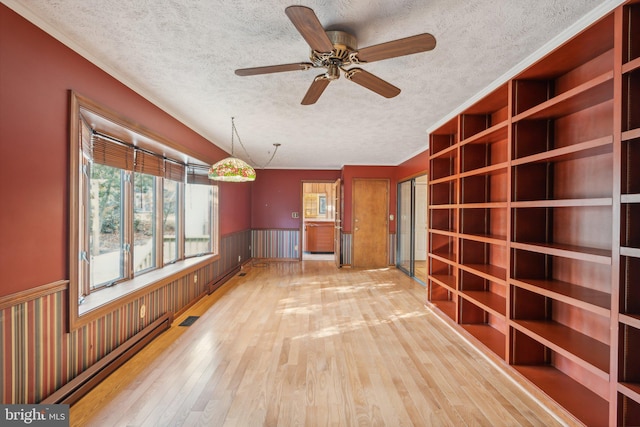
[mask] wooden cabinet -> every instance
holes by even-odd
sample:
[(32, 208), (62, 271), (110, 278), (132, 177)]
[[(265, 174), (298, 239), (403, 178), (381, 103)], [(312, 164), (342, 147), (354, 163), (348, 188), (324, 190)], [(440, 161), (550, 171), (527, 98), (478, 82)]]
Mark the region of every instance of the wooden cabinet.
[(306, 243), (305, 251), (315, 253), (334, 253), (334, 222), (309, 221), (305, 221)]
[(427, 298), (440, 313), (474, 336), (480, 346), (498, 356), (587, 425), (640, 425), (640, 166), (640, 1), (627, 2), (430, 134), (429, 272)]

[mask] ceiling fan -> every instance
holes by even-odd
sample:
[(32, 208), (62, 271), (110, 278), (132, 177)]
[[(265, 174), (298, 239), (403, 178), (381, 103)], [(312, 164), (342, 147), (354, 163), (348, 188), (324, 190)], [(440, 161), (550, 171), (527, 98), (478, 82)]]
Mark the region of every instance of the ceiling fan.
[(358, 50), (356, 37), (344, 31), (325, 31), (313, 10), (304, 6), (290, 6), (285, 9), (286, 14), (311, 48), (310, 62), (297, 63), (239, 69), (234, 72), (240, 76), (247, 76), (299, 70), (303, 71), (313, 68), (325, 68), (326, 72), (316, 76), (300, 104), (305, 105), (310, 105), (315, 103), (331, 81), (339, 78), (341, 70), (346, 78), (386, 98), (391, 98), (396, 96), (400, 93), (400, 89), (372, 74), (358, 67), (347, 69), (347, 67), (431, 50), (435, 48), (436, 40), (431, 34), (425, 33), (364, 48)]

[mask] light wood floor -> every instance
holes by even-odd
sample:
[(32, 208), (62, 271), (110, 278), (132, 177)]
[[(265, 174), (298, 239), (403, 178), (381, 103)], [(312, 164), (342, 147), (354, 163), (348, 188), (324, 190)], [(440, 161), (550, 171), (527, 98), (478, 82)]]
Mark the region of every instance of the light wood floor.
[[(237, 276), (213, 294), (203, 299), (174, 321), (173, 327), (149, 345), (70, 409), (71, 425), (122, 426), (374, 426), (554, 426), (560, 423), (530, 395), (498, 369), (424, 306), (424, 288), (395, 269), (375, 270), (336, 269), (330, 261), (258, 263), (248, 268), (246, 277)], [(201, 315), (191, 327), (177, 326), (186, 315)]]

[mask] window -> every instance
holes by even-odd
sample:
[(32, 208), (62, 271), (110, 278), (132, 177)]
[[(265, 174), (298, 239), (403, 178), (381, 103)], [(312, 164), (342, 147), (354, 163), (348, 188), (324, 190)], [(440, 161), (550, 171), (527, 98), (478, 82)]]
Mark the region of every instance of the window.
[(178, 228), (181, 220), (179, 206), (179, 191), (180, 187), (177, 181), (165, 179), (163, 189), (163, 213), (162, 222), (163, 244), (163, 263), (168, 264), (174, 262), (179, 259)]
[[(88, 183), (89, 190), (88, 211), (88, 221), (89, 245), (88, 249), (90, 266), (89, 270), (90, 274), (89, 292), (98, 288), (115, 283), (125, 278), (124, 267), (124, 253), (125, 241), (123, 229), (124, 222), (122, 205), (123, 199), (123, 185), (125, 172), (120, 169), (100, 164), (93, 165), (89, 164), (91, 171)], [(82, 295), (89, 293), (83, 289)]]
[(119, 117), (112, 121), (108, 111), (99, 111), (93, 103), (83, 104), (84, 98), (72, 95), (72, 134), (71, 165), (77, 165), (77, 170), (72, 171), (70, 202), (72, 212), (70, 225), (71, 237), (70, 311), (74, 311), (74, 303), (78, 308), (72, 316), (72, 327), (88, 305), (92, 308), (106, 304), (124, 294), (113, 290), (121, 284), (124, 293), (136, 290), (180, 270), (180, 262), (190, 258), (216, 254), (218, 246), (217, 222), (218, 189), (206, 176), (206, 163), (195, 160), (185, 162), (177, 160), (189, 157), (140, 131), (124, 125)]
[(157, 203), (156, 190), (161, 184), (160, 180), (151, 175), (140, 173), (134, 173), (133, 226), (133, 257), (134, 275), (156, 267), (156, 249), (157, 243), (156, 222), (158, 206)]
[(213, 190), (210, 185), (192, 184), (187, 184), (185, 195), (185, 256), (193, 256), (209, 252), (211, 250), (212, 238), (213, 208)]

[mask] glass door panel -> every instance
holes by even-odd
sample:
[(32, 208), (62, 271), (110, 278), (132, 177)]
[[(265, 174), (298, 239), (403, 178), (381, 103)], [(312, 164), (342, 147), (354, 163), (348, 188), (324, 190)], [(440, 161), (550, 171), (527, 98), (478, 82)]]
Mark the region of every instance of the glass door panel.
[(414, 201), (413, 206), (413, 245), (414, 249), (413, 258), (413, 266), (412, 270), (415, 278), (426, 284), (427, 278), (427, 265), (426, 263), (427, 257), (427, 175), (422, 176), (414, 179), (413, 197)]
[(397, 239), (398, 248), (397, 267), (412, 277), (411, 262), (412, 234), (412, 188), (413, 180), (403, 182), (398, 185), (398, 198)]

